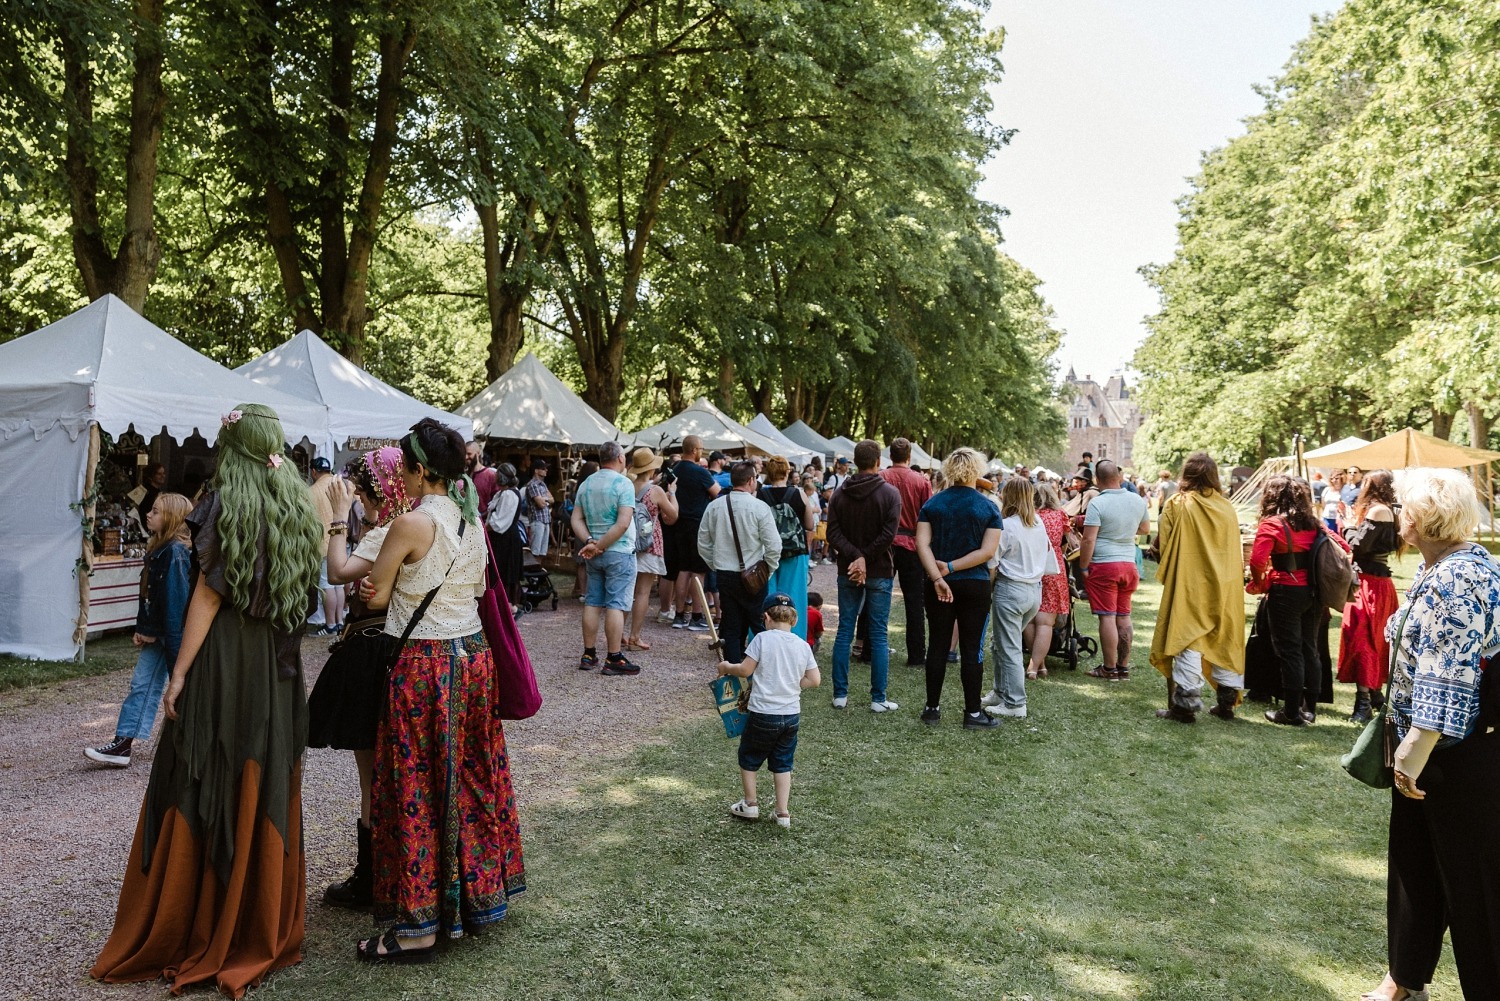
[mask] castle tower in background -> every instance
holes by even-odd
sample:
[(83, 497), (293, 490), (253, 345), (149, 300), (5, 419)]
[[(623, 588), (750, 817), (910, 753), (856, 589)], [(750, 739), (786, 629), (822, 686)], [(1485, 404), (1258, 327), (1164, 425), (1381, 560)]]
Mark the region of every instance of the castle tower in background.
[(1145, 414), (1127, 387), (1121, 374), (1112, 374), (1102, 386), (1087, 375), (1080, 379), (1071, 368), (1063, 382), (1070, 392), (1068, 412), (1068, 444), (1065, 469), (1074, 469), (1085, 451), (1092, 452), (1095, 460), (1109, 458), (1124, 467), (1133, 467), (1134, 439), (1145, 418)]

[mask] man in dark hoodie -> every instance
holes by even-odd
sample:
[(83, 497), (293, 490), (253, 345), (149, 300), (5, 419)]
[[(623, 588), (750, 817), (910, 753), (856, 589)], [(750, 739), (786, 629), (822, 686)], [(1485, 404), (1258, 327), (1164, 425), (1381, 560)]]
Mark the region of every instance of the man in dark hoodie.
[(899, 523), (901, 501), (899, 492), (879, 475), (880, 445), (869, 439), (859, 442), (853, 454), (857, 471), (835, 491), (829, 505), (827, 527), (829, 542), (837, 553), (839, 626), (833, 650), (834, 708), (847, 706), (850, 653), (862, 607), (868, 607), (871, 666), (871, 711), (884, 712), (900, 708), (886, 698), (889, 653), (887, 631), (895, 569), (891, 549)]

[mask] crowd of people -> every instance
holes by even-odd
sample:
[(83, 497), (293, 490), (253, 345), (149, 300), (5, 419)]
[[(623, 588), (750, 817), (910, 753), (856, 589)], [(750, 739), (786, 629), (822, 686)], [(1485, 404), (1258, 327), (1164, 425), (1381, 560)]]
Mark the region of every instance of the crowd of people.
[[(354, 873), (324, 891), (328, 903), (371, 911), (384, 931), (356, 944), (362, 961), (423, 962), (442, 936), (457, 937), (501, 919), (526, 880), (497, 695), (497, 664), (525, 653), (488, 640), (476, 604), (493, 587), (514, 598), (524, 552), (547, 554), (560, 503), (582, 572), (581, 669), (629, 678), (652, 647), (647, 623), (719, 635), (720, 671), (749, 681), (735, 818), (758, 820), (757, 771), (772, 772), (776, 824), (791, 827), (790, 794), (803, 691), (818, 686), (823, 597), (811, 588), (814, 564), (833, 564), (839, 616), (830, 662), (834, 709), (850, 707), (853, 663), (869, 664), (869, 711), (890, 714), (890, 625), (895, 590), (904, 597), (906, 664), (925, 672), (921, 723), (941, 726), (947, 669), (957, 663), (964, 730), (990, 730), (1028, 715), (1027, 684), (1047, 676), (1052, 637), (1082, 600), (1097, 619), (1100, 663), (1087, 674), (1112, 683), (1131, 679), (1132, 602), (1149, 556), (1162, 590), (1148, 661), (1167, 681), (1162, 720), (1192, 724), (1201, 711), (1230, 722), (1245, 697), (1274, 703), (1264, 718), (1289, 729), (1312, 725), (1337, 680), (1356, 686), (1354, 721), (1388, 712), (1394, 787), (1390, 822), (1389, 975), (1366, 999), (1420, 998), (1449, 930), (1466, 996), (1500, 996), (1500, 929), (1493, 918), (1497, 867), (1487, 846), (1500, 831), (1500, 698), (1483, 660), (1500, 649), (1500, 565), (1466, 537), (1482, 511), (1474, 487), (1458, 473), (1426, 471), (1357, 470), (1326, 483), (1282, 474), (1265, 483), (1253, 532), (1243, 532), (1212, 458), (1199, 452), (1146, 488), (1109, 460), (1086, 456), (1066, 482), (1020, 467), (992, 479), (983, 455), (959, 447), (931, 474), (912, 469), (910, 441), (892, 440), (885, 469), (877, 441), (859, 441), (850, 457), (797, 470), (783, 457), (731, 460), (691, 436), (671, 456), (607, 442), (558, 502), (538, 460), (525, 482), (508, 462), (489, 468), (478, 445), (425, 420), (398, 444), (362, 455), (338, 477), (316, 462), (310, 487), (284, 462), (280, 424), (268, 408), (244, 404), (223, 418), (218, 471), (198, 500), (158, 490), (146, 512), (151, 536), (135, 638), (141, 653), (110, 744), (84, 752), (100, 764), (129, 765), (132, 742), (150, 736), (158, 697), (166, 716), (113, 930), (92, 972), (105, 981), (168, 977), (175, 989), (210, 979), (232, 996), (300, 957), (305, 900), (300, 798), (302, 750), (323, 745), (353, 751), (360, 783)], [(340, 638), (311, 695), (304, 697), (299, 638), (316, 603)], [(1407, 547), (1424, 560), (1400, 613), (1389, 561)], [(1325, 577), (1328, 559), (1353, 562), (1358, 590), (1335, 601)], [(1327, 653), (1332, 610), (1342, 614), (1336, 665)], [(1255, 631), (1246, 637), (1244, 594), (1260, 596)]]

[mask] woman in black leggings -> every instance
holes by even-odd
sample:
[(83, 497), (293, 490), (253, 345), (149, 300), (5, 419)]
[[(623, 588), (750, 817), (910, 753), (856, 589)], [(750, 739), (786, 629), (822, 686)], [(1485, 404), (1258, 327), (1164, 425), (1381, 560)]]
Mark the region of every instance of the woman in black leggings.
[(916, 549), (926, 577), (924, 593), (929, 639), (926, 655), (927, 700), (920, 719), (932, 726), (941, 721), (940, 705), (950, 639), (956, 622), (959, 635), (961, 675), (965, 703), (964, 728), (989, 729), (1000, 723), (982, 711), (980, 650), (984, 626), (989, 615), (991, 583), (987, 564), (999, 546), (1002, 520), (997, 506), (974, 488), (983, 470), (983, 459), (971, 448), (958, 448), (942, 463), (946, 488), (933, 496), (920, 510), (916, 534)]

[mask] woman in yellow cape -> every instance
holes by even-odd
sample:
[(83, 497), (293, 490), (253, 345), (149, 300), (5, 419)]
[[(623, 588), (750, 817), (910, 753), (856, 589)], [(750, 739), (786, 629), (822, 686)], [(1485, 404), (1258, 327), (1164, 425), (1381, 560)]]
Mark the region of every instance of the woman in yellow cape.
[(1243, 686), (1245, 634), (1242, 554), (1237, 515), (1222, 489), (1216, 464), (1207, 454), (1199, 451), (1184, 461), (1178, 493), (1166, 501), (1159, 517), (1157, 579), (1162, 585), (1161, 603), (1150, 652), (1150, 663), (1167, 678), (1169, 689), (1168, 708), (1156, 711), (1159, 717), (1191, 724), (1202, 709), (1201, 687), (1206, 679), (1216, 690), (1217, 702), (1209, 711), (1222, 719), (1231, 720)]

